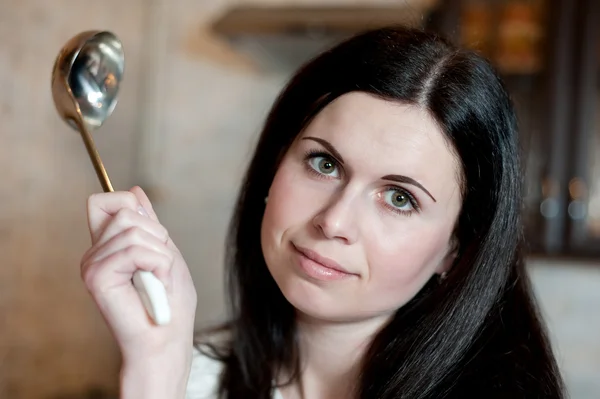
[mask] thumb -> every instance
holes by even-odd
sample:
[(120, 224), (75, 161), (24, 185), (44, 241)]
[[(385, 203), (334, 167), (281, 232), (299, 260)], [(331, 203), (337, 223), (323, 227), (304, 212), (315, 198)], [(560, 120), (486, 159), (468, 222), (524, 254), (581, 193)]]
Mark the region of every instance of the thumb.
[(158, 222), (159, 220), (154, 210), (151, 202), (146, 194), (142, 188), (138, 186), (135, 186), (128, 191), (134, 194), (150, 218)]
[[(159, 219), (154, 210), (150, 200), (142, 188), (138, 186), (135, 186), (128, 191), (132, 192), (134, 194), (150, 218), (156, 222), (160, 223)], [(179, 250), (170, 237), (169, 236), (167, 244), (170, 249), (174, 250), (179, 253)]]

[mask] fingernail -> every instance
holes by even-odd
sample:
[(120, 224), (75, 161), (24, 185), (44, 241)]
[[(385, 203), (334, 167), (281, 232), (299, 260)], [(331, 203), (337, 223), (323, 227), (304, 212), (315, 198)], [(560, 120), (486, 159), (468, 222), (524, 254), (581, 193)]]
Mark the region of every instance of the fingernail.
[(149, 215), (145, 209), (141, 206), (139, 206), (138, 209), (138, 213), (142, 215), (142, 216), (149, 217)]

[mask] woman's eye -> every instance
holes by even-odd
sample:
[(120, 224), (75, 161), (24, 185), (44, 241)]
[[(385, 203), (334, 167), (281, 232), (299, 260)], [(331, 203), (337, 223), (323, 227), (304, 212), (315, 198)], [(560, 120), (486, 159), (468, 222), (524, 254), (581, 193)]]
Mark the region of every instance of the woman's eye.
[(338, 177), (339, 174), (335, 162), (329, 158), (321, 156), (315, 156), (309, 160), (309, 164), (312, 169), (321, 174), (334, 177)]
[(387, 203), (397, 210), (409, 212), (415, 209), (415, 206), (413, 205), (414, 201), (411, 197), (406, 191), (395, 188), (389, 188), (384, 194), (384, 199), (386, 203)]

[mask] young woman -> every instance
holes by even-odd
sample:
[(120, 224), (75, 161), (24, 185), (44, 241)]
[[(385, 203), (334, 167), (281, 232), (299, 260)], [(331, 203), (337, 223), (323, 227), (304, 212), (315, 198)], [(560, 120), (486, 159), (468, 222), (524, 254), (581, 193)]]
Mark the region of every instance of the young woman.
[[(197, 350), (191, 351), (196, 297), (187, 266), (141, 190), (92, 195), (87, 205), (93, 246), (82, 259), (83, 279), (111, 328), (123, 354), (122, 398), (160, 398), (335, 399), (450, 398), (563, 398), (562, 382), (531, 292), (522, 259), (521, 180), (517, 127), (513, 107), (500, 79), (486, 61), (431, 34), (402, 27), (370, 31), (347, 40), (308, 63), (291, 80), (277, 100), (267, 120), (242, 186), (227, 244), (228, 295), (232, 320), (214, 334), (203, 335)], [(173, 314), (170, 325), (160, 328), (149, 323), (130, 280), (136, 269), (152, 270), (166, 285)]]

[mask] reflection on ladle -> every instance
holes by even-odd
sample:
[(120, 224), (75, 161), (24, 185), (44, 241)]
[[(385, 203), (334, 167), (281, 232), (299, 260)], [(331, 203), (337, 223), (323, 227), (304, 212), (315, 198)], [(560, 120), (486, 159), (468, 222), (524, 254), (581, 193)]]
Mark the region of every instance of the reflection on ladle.
[[(52, 73), (52, 95), (57, 110), (61, 118), (81, 134), (84, 143), (104, 192), (113, 192), (113, 188), (90, 133), (90, 130), (100, 128), (113, 111), (117, 103), (117, 96), (124, 69), (124, 54), (122, 44), (113, 33), (105, 31), (86, 31), (77, 35), (67, 42), (57, 56)], [(151, 272), (138, 270), (133, 277), (133, 282), (148, 313), (155, 323), (161, 325), (169, 323), (171, 315), (165, 288), (162, 284)]]

